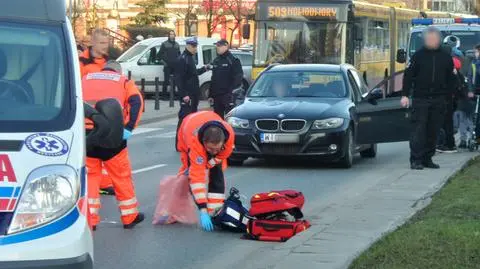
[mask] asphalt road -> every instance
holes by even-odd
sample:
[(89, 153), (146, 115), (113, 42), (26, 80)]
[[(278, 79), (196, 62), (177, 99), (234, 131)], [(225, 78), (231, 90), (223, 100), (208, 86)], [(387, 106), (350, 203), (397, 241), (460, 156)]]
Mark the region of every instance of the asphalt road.
[[(273, 244), (241, 240), (240, 235), (221, 232), (209, 233), (203, 232), (197, 227), (179, 225), (161, 226), (153, 226), (151, 223), (157, 197), (159, 182), (163, 176), (177, 173), (179, 165), (179, 156), (174, 150), (175, 120), (171, 120), (140, 127), (129, 142), (130, 155), (132, 163), (137, 196), (140, 203), (140, 210), (146, 214), (147, 220), (132, 230), (124, 230), (119, 220), (119, 214), (114, 197), (102, 197), (103, 207), (101, 211), (102, 221), (94, 235), (95, 247), (95, 268), (107, 269), (158, 268), (173, 268), (177, 269), (194, 268), (220, 269), (239, 261), (245, 261), (250, 254), (261, 249), (269, 248)], [(408, 160), (408, 147), (406, 143), (379, 145), (377, 159), (363, 159), (358, 156), (352, 169), (344, 170), (331, 165), (314, 162), (304, 163), (288, 160), (275, 164), (267, 163), (261, 160), (250, 160), (242, 167), (231, 167), (226, 174), (227, 185), (236, 187), (249, 198), (253, 193), (278, 189), (295, 189), (303, 192), (307, 199), (305, 209), (307, 217), (317, 217), (312, 213), (331, 198), (341, 193), (343, 189), (357, 182), (359, 178), (383, 176), (390, 170), (384, 169), (397, 163), (406, 167)]]

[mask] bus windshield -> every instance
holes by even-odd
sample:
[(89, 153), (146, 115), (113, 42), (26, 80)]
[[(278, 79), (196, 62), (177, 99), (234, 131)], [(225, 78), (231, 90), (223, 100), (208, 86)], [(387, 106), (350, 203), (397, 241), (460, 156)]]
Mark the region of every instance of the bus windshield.
[[(453, 35), (457, 36), (460, 40), (460, 50), (464, 51), (473, 49), (480, 41), (480, 31), (451, 31), (447, 32), (445, 31), (441, 31), (442, 35), (442, 40), (449, 35)], [(423, 41), (422, 32), (414, 32), (412, 34), (409, 49), (409, 55), (410, 57), (423, 46)]]
[(74, 114), (74, 102), (70, 102), (74, 96), (70, 93), (70, 86), (68, 78), (69, 70), (66, 65), (67, 53), (66, 44), (61, 25), (50, 24), (46, 25), (37, 23), (33, 24), (6, 22), (0, 22), (0, 132), (24, 132), (64, 130), (69, 128)]
[(286, 64), (301, 63), (315, 63), (338, 64), (345, 62), (345, 48), (342, 41), (345, 37), (346, 23), (336, 22), (303, 22), (281, 21), (257, 21), (256, 38), (256, 43), (254, 61), (254, 66), (266, 66), (273, 63), (282, 63)]

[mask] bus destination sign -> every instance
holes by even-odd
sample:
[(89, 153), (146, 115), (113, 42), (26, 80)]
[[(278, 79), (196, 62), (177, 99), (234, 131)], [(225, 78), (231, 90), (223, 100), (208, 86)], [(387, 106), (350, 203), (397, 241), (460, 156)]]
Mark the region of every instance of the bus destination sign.
[(324, 18), (336, 18), (338, 12), (338, 8), (334, 7), (305, 6), (300, 7), (288, 6), (289, 7), (283, 6), (268, 6), (268, 18), (277, 18), (300, 17), (304, 17), (321, 19)]

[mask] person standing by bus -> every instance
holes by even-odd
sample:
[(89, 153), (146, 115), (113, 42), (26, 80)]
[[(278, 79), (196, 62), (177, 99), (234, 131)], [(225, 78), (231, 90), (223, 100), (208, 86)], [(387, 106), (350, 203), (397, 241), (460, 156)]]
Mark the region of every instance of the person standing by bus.
[(224, 118), (225, 114), (229, 112), (234, 107), (233, 90), (242, 86), (243, 71), (240, 60), (234, 56), (232, 54), (229, 50), (229, 44), (227, 40), (223, 39), (215, 43), (218, 55), (213, 62), (213, 68), (211, 81), (211, 85), (209, 93), (209, 102), (213, 104), (214, 110), (220, 117)]
[[(88, 192), (89, 218), (94, 230), (100, 221), (99, 211), (101, 206), (99, 194), (99, 188), (102, 177), (102, 169), (104, 166), (112, 180), (121, 215), (121, 219), (125, 229), (130, 229), (144, 220), (144, 214), (138, 211), (138, 204), (134, 189), (131, 166), (128, 154), (127, 145), (127, 141), (132, 135), (133, 130), (137, 125), (142, 114), (143, 102), (140, 92), (133, 82), (122, 75), (121, 66), (118, 62), (109, 62), (102, 71), (87, 74), (82, 80), (83, 96), (85, 101), (91, 105), (106, 98), (114, 98), (118, 100), (124, 111), (124, 124), (123, 142), (121, 146), (115, 149), (109, 149), (100, 147), (96, 147), (89, 151), (87, 155), (88, 187)], [(87, 120), (86, 125), (87, 130), (92, 129), (93, 125)]]
[(445, 110), (445, 105), (446, 99), (451, 97), (454, 90), (456, 79), (454, 73), (454, 67), (453, 60), (449, 53), (440, 47), (440, 41), (441, 33), (436, 27), (429, 26), (424, 32), (424, 47), (416, 52), (412, 57), (405, 71), (403, 82), (401, 105), (404, 107), (410, 107), (410, 98), (413, 98), (412, 111), (412, 135), (410, 141), (410, 148), (411, 152), (410, 157), (411, 169), (420, 170), (427, 168), (438, 169), (440, 166), (432, 161), (436, 148), (437, 136), (443, 121)]

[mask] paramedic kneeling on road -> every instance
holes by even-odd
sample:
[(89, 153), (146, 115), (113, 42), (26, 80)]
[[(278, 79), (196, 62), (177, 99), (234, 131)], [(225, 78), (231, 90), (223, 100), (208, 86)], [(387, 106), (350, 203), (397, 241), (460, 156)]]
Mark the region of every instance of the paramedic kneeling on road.
[[(90, 210), (89, 220), (94, 230), (100, 221), (99, 211), (101, 206), (99, 192), (100, 182), (102, 179), (102, 163), (112, 180), (121, 215), (121, 219), (125, 229), (133, 228), (137, 224), (144, 220), (144, 214), (138, 212), (138, 204), (135, 193), (133, 184), (131, 167), (128, 155), (127, 146), (127, 141), (140, 118), (143, 105), (143, 101), (139, 91), (132, 81), (129, 81), (125, 76), (121, 75), (121, 67), (119, 63), (115, 62), (108, 62), (103, 71), (89, 74), (83, 78), (82, 83), (84, 100), (88, 103), (92, 104), (106, 98), (114, 98), (118, 100), (122, 107), (124, 112), (124, 122), (125, 126), (122, 146), (116, 149), (96, 148), (88, 152), (87, 159), (88, 183), (88, 202)], [(91, 122), (86, 121), (86, 129), (92, 129)]]
[[(227, 168), (227, 158), (231, 155), (234, 145), (234, 132), (231, 126), (215, 113), (210, 111), (204, 111), (187, 115), (179, 129), (178, 138), (178, 147), (180, 152), (182, 165), (178, 174), (183, 174), (188, 175), (191, 192), (200, 211), (200, 222), (204, 230), (209, 231), (213, 231), (213, 225), (211, 219), (216, 210), (222, 207), (225, 197), (225, 186), (223, 170)], [(209, 170), (209, 181), (207, 189), (206, 170)]]

